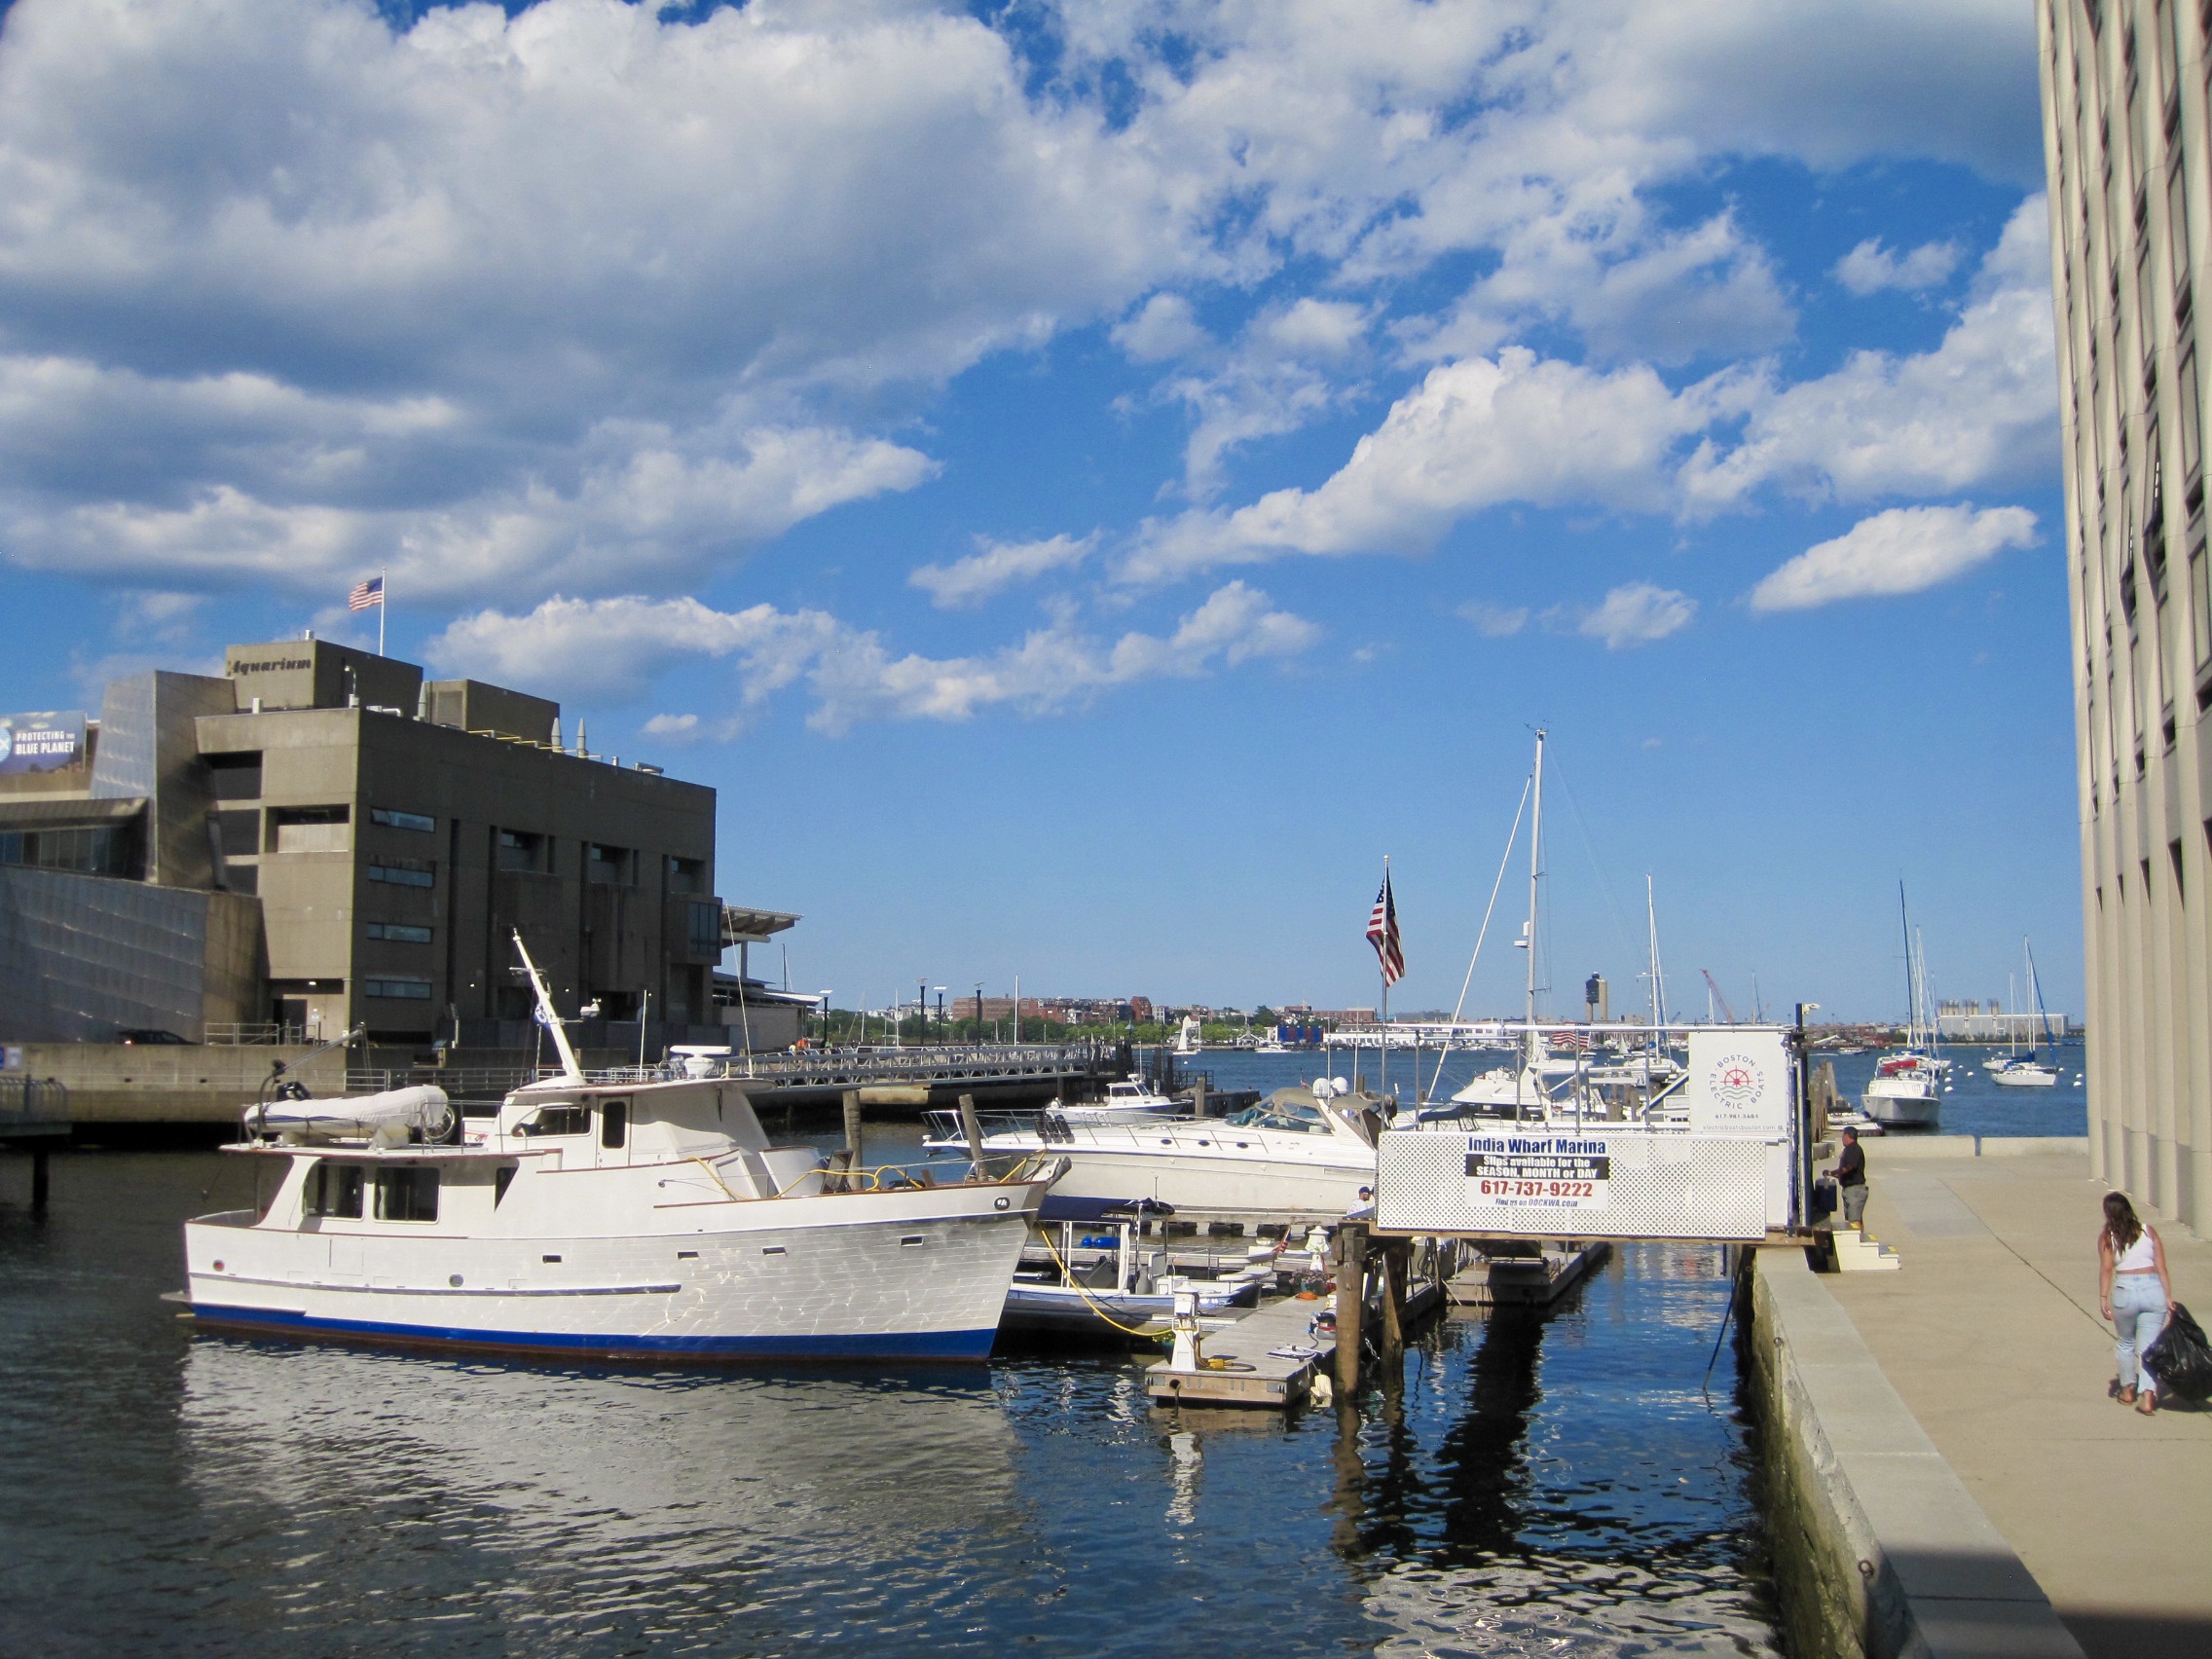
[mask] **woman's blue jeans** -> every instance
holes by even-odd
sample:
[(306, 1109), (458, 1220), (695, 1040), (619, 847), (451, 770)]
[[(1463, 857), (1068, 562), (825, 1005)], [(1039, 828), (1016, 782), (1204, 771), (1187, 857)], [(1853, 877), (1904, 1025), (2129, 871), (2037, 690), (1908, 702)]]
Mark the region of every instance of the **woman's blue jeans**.
[[(2166, 1321), (2166, 1297), (2158, 1274), (2149, 1273), (2115, 1274), (2111, 1298), (2116, 1335), (2116, 1350), (2120, 1384), (2124, 1388), (2138, 1386), (2141, 1354), (2157, 1340)], [(2156, 1381), (2144, 1375), (2143, 1380), (2155, 1393)]]

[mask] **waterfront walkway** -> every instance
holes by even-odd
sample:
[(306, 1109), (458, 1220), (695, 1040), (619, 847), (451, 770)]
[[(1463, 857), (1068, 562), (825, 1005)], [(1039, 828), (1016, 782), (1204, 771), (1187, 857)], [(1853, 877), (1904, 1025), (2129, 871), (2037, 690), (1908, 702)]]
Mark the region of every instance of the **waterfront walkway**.
[[(2170, 1411), (2147, 1419), (2106, 1397), (2114, 1371), (2111, 1327), (2099, 1316), (2095, 1240), (2104, 1187), (2090, 1180), (2086, 1154), (1934, 1158), (1870, 1139), (1868, 1232), (1902, 1254), (1902, 1272), (1825, 1276), (1880, 1367), (1946, 1461), (2032, 1573), (2090, 1659), (2201, 1659), (2212, 1652), (2212, 1411)], [(2177, 1296), (2203, 1321), (2212, 1314), (2212, 1245), (2153, 1215), (2167, 1248)]]

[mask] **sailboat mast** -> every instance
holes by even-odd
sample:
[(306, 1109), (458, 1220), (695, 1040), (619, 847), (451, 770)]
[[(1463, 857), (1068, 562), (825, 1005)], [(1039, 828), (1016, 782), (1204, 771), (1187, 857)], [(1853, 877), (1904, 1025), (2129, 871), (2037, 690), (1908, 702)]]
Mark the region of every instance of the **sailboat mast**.
[(1912, 934), (1907, 910), (1904, 883), (1899, 879), (1900, 927), (1903, 937), (1907, 976), (1908, 1018), (1907, 1047), (1918, 1048), (1918, 978), (1915, 962)]
[(1529, 1028), (1526, 1038), (1527, 1050), (1532, 1063), (1541, 1053), (1535, 1029), (1536, 1010), (1536, 961), (1535, 954), (1541, 865), (1541, 827), (1543, 760), (1546, 730), (1539, 728), (1535, 732), (1530, 874), (1526, 1013)]
[(1662, 1027), (1664, 1018), (1663, 981), (1656, 926), (1655, 902), (1652, 877), (1647, 873), (1647, 923), (1651, 1014), (1651, 1047), (1655, 1051), (1663, 1047)]

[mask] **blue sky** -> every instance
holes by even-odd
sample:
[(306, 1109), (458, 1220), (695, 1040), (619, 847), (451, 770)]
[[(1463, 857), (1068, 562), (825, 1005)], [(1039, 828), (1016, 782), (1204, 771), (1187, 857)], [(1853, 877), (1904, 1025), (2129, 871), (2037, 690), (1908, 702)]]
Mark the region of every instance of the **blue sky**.
[[(650, 759), (721, 790), (723, 896), (805, 913), (790, 943), (793, 982), (855, 1004), (929, 983), (1214, 1001), (1372, 1002), (1364, 913), (1391, 854), (1410, 957), (1399, 1007), (1449, 1006), (1457, 992), (1540, 722), (1552, 731), (1547, 956), (1562, 1007), (1593, 969), (1637, 994), (1649, 873), (1677, 1007), (1702, 1014), (1704, 968), (1731, 998), (1887, 1016), (1903, 1002), (1895, 889), (1908, 883), (1939, 995), (2002, 996), (2029, 934), (2053, 1005), (2080, 1010), (2080, 925), (2055, 396), (2031, 17), (2013, 3), (1268, 4), (761, 4), (658, 13), (602, 0), (403, 12), (338, 0), (18, 1), (0, 22), (0, 580), (14, 624), (0, 698), (18, 710), (90, 702), (114, 671), (210, 663), (225, 644), (298, 630), (372, 640), (340, 605), (353, 580), (387, 570), (395, 653), (560, 697), (599, 751)], [(1509, 918), (1484, 954), (1471, 1005), (1509, 1008), (1520, 970)]]

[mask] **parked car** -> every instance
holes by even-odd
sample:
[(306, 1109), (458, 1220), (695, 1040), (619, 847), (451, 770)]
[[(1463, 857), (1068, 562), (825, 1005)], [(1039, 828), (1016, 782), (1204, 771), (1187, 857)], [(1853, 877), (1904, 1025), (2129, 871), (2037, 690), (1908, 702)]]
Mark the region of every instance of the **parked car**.
[(191, 1046), (189, 1040), (165, 1029), (153, 1028), (128, 1028), (118, 1031), (118, 1041), (125, 1045), (172, 1046)]

